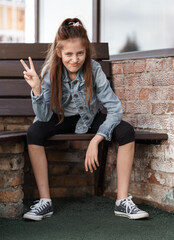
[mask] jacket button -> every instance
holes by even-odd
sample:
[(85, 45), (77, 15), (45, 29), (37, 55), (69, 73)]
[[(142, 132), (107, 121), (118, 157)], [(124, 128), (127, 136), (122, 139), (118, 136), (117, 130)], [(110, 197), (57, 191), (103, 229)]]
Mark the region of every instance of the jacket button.
[(86, 116), (85, 119), (88, 120), (89, 118), (90, 117)]
[(77, 99), (78, 95), (79, 94), (74, 94), (74, 98), (75, 96)]
[(81, 111), (83, 108), (81, 105), (80, 107)]

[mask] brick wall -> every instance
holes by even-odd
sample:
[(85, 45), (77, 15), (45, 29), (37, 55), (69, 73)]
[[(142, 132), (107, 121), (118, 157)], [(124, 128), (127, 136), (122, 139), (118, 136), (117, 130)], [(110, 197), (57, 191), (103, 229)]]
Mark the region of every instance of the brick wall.
[(22, 188), (23, 180), (23, 176), (24, 158), (23, 154), (24, 150), (24, 143), (22, 142), (15, 142), (11, 143), (7, 142), (9, 143), (1, 143), (0, 146), (0, 217), (14, 218), (19, 217), (20, 217), (23, 211), (23, 192)]
[[(174, 210), (174, 57), (169, 57), (167, 58), (160, 58), (136, 60), (114, 61), (112, 63), (112, 71), (113, 75), (112, 82), (113, 88), (117, 96), (120, 98), (124, 112), (124, 120), (128, 121), (137, 129), (150, 130), (160, 132), (168, 133), (169, 138), (168, 141), (163, 141), (161, 145), (152, 145), (136, 144), (135, 157), (133, 171), (131, 176), (130, 193), (131, 194), (138, 198), (169, 210)], [(107, 168), (106, 173), (106, 184), (105, 195), (115, 197), (116, 195), (116, 174), (115, 170), (116, 162), (116, 153), (115, 146), (112, 145), (109, 151)]]

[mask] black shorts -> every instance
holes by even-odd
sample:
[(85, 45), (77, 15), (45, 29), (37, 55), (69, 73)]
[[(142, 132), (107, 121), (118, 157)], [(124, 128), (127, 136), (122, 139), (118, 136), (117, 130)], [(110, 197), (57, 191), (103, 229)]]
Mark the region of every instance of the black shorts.
[[(56, 134), (72, 133), (76, 132), (75, 131), (76, 124), (80, 117), (79, 115), (72, 116), (68, 117), (65, 117), (63, 122), (60, 124), (58, 124), (58, 116), (54, 113), (52, 117), (49, 122), (43, 122), (37, 121), (32, 124), (29, 128), (27, 134), (27, 143), (30, 144), (38, 145), (43, 146), (45, 145), (45, 141), (50, 137)], [(112, 138), (112, 140), (118, 142), (119, 146), (121, 146), (131, 142), (135, 141), (135, 133), (133, 127), (128, 123), (124, 121), (121, 121), (119, 125), (117, 125), (113, 131)], [(88, 133), (97, 133), (99, 126), (103, 123), (106, 118), (106, 115), (100, 112), (95, 116), (93, 123), (89, 129)]]

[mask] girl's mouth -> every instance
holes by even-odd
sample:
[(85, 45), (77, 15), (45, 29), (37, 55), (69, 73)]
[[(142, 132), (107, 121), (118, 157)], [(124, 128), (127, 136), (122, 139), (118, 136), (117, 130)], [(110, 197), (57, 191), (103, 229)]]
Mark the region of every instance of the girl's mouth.
[(77, 64), (72, 64), (73, 67), (75, 67), (79, 64), (75, 63)]

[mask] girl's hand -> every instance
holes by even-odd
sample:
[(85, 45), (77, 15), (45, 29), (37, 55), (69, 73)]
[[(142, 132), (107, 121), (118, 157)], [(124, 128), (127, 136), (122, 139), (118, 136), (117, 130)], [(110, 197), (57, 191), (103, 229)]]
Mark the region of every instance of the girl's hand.
[(33, 62), (31, 58), (32, 57), (27, 58), (29, 59), (30, 69), (27, 65), (24, 61), (24, 60), (21, 59), (20, 61), (23, 66), (24, 67), (26, 71), (23, 72), (24, 76), (24, 77), (26, 81), (30, 86), (31, 87), (34, 94), (34, 95), (38, 95), (41, 94), (41, 82), (35, 70)]
[(85, 169), (87, 172), (89, 169), (92, 174), (94, 169), (95, 170), (96, 170), (98, 166), (99, 168), (98, 155), (98, 144), (102, 141), (104, 137), (100, 135), (96, 135), (90, 142), (86, 153), (85, 162)]

